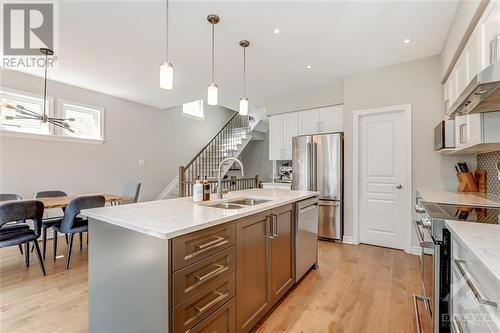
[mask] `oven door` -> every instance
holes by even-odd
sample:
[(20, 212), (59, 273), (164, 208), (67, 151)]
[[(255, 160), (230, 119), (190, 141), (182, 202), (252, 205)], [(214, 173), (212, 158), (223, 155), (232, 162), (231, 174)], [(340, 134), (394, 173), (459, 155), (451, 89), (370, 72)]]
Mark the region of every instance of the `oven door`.
[(419, 256), (422, 291), (420, 295), (413, 295), (413, 302), (415, 314), (415, 324), (417, 332), (434, 332), (434, 322), (433, 318), (434, 306), (434, 247), (435, 245), (431, 238), (427, 227), (423, 225), (421, 221), (414, 221), (414, 226), (420, 251)]

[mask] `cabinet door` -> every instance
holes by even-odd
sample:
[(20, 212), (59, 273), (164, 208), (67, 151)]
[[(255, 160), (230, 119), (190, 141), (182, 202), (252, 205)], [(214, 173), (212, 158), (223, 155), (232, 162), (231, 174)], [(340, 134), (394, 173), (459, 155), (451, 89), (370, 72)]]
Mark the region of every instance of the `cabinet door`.
[(466, 116), (467, 118), (467, 147), (475, 145), (483, 143), (482, 142), (482, 137), (481, 118), (481, 114), (470, 114)]
[(306, 135), (315, 134), (319, 132), (319, 110), (310, 110), (308, 111), (304, 111), (298, 112), (298, 135)]
[(270, 117), (269, 124), (269, 160), (278, 160), (282, 159), (283, 151), (283, 115), (274, 115)]
[(297, 113), (292, 113), (288, 114), (283, 114), (283, 154), (282, 159), (288, 160), (292, 160), (292, 138), (298, 135), (298, 120)]
[(483, 38), (481, 42), (482, 46), (481, 47), (482, 52), (481, 53), (481, 64), (483, 69), (500, 58), (500, 54), (499, 50), (500, 46), (499, 40), (500, 28), (500, 20), (496, 17), (500, 15), (500, 6), (496, 1), (492, 1), (486, 11), (485, 17), (481, 25), (481, 30)]
[(456, 91), (456, 97), (461, 96), (459, 95), (463, 92), (467, 85), (467, 53), (463, 51), (457, 62), (455, 66)]
[(233, 298), (209, 316), (199, 324), (191, 329), (190, 329), (185, 332), (194, 333), (202, 333), (206, 332), (213, 333), (231, 333), (236, 332), (235, 327), (235, 302), (234, 298)]
[(236, 249), (237, 265), (236, 272), (237, 318), (237, 332), (247, 332), (263, 317), (270, 307), (271, 302), (269, 288), (270, 283), (269, 278), (269, 255), (268, 240), (270, 229), (270, 220), (268, 217), (270, 211), (265, 212), (254, 215), (236, 221)]
[(449, 77), (448, 80), (444, 83), (443, 88), (443, 93), (445, 110), (445, 114), (448, 115), (452, 112), (451, 107), (451, 94), (450, 83), (451, 79)]
[(343, 106), (341, 105), (320, 109), (320, 133), (343, 132)]
[(272, 230), (273, 238), (269, 240), (270, 246), (270, 256), (271, 294), (271, 303), (274, 304), (285, 294), (294, 283), (294, 267), (293, 263), (294, 249), (293, 234), (294, 218), (292, 204), (286, 206), (277, 208), (272, 211), (273, 219), (273, 223)]
[(467, 143), (467, 116), (456, 116), (455, 119), (455, 143), (456, 149), (460, 149), (466, 147)]
[(466, 46), (465, 52), (466, 52), (467, 58), (466, 81), (467, 86), (475, 76), (475, 75), (481, 71), (481, 48), (480, 29), (476, 28), (470, 38)]

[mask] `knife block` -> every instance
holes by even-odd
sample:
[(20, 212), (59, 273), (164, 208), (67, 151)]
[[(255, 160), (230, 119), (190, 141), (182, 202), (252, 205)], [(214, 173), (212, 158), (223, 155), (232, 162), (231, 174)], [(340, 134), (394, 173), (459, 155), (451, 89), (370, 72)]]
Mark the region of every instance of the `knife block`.
[(458, 188), (458, 192), (478, 192), (478, 188), (475, 181), (474, 177), (471, 172), (461, 172), (463, 173), (458, 173), (457, 176), (459, 184)]
[(487, 178), (486, 171), (484, 170), (478, 169), (475, 171), (474, 178), (475, 178), (478, 190), (478, 192), (484, 193), (488, 192), (486, 190), (486, 176)]

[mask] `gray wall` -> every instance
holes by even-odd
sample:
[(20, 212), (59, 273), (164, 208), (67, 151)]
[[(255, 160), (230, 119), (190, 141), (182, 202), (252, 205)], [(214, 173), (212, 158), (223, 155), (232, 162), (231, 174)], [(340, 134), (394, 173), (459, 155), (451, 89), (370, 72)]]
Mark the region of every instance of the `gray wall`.
[(271, 181), (272, 179), (273, 167), (272, 169), (273, 163), (269, 159), (269, 136), (267, 132), (264, 140), (254, 140), (249, 143), (245, 148), (240, 157), (243, 164), (245, 168), (245, 175), (248, 177), (252, 177), (258, 174), (260, 181)]
[(455, 190), (457, 185), (456, 178), (453, 166), (457, 161), (466, 161), (473, 169), (476, 164), (474, 156), (444, 156), (433, 151), (433, 128), (442, 119), (443, 111), (443, 99), (440, 81), (441, 64), (439, 55), (418, 60), (376, 69), (346, 77), (344, 83), (344, 119), (345, 143), (345, 235), (352, 235), (353, 215), (352, 189), (353, 179), (353, 158), (352, 154), (353, 144), (353, 124), (352, 111), (394, 105), (411, 104), (413, 117), (412, 123), (413, 139), (413, 189), (423, 188), (430, 189), (446, 189)]
[[(163, 110), (64, 84), (56, 82), (49, 82), (48, 94), (55, 98), (55, 104), (59, 98), (105, 108), (105, 144), (76, 143), (0, 136), (0, 192), (14, 192), (30, 198), (34, 192), (45, 189), (61, 189), (71, 194), (100, 192), (121, 193), (126, 182), (139, 179), (143, 184), (140, 200), (153, 200), (177, 174), (178, 165), (187, 163), (216, 133), (228, 119), (233, 111), (222, 107), (206, 107), (206, 120), (202, 121), (183, 116), (178, 108)], [(15, 71), (1, 70), (0, 75), (0, 85), (7, 88), (41, 95), (42, 79)], [(145, 165), (140, 167), (138, 163), (139, 158), (145, 160)], [(167, 91), (164, 98), (168, 98)]]

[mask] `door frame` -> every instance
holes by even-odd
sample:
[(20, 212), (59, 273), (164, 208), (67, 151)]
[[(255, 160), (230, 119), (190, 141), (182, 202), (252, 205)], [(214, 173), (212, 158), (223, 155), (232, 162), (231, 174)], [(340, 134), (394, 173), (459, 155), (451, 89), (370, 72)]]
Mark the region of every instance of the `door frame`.
[(407, 136), (407, 145), (406, 149), (407, 153), (407, 185), (406, 193), (407, 201), (405, 205), (407, 214), (406, 221), (404, 228), (404, 233), (403, 250), (408, 253), (412, 253), (411, 233), (412, 217), (413, 172), (412, 167), (413, 154), (412, 147), (412, 108), (411, 104), (398, 105), (367, 109), (353, 111), (353, 244), (359, 244), (360, 238), (359, 207), (359, 153), (360, 149), (359, 144), (359, 130), (360, 120), (362, 116), (380, 114), (393, 112), (398, 109), (404, 112), (405, 123), (405, 132)]

